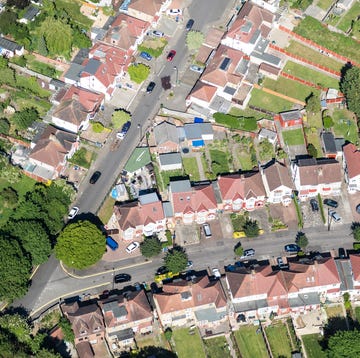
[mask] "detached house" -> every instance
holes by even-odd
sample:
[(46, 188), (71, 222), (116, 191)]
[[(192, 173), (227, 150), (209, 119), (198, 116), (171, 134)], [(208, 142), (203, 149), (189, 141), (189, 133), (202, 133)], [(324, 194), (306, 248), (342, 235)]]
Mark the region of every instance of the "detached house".
[(241, 174), (234, 174), (218, 177), (217, 184), (219, 188), (222, 200), (222, 208), (227, 211), (239, 211), (243, 209), (248, 210), (253, 210), (264, 205), (266, 195), (260, 172), (259, 171)]
[(165, 230), (166, 226), (166, 220), (163, 209), (162, 203), (159, 199), (156, 193), (150, 193), (139, 197), (139, 201), (114, 206), (114, 213), (120, 229), (120, 234), (124, 240), (130, 240), (141, 237), (142, 235), (151, 236), (155, 233)]
[(171, 203), (174, 217), (174, 220), (181, 221), (186, 224), (195, 222), (200, 224), (204, 223), (208, 220), (212, 220), (216, 218), (217, 203), (213, 186), (211, 183), (202, 184), (196, 185), (192, 187), (189, 180), (182, 180), (178, 181), (172, 181), (169, 185), (169, 199)]
[(145, 291), (141, 290), (142, 291), (134, 291), (125, 293), (121, 295), (111, 296), (108, 298), (99, 302), (103, 314), (106, 327), (106, 336), (108, 341), (114, 350), (121, 349), (126, 347), (133, 346), (135, 342), (134, 340), (135, 334), (142, 334), (152, 332), (153, 318), (154, 318), (152, 310), (146, 296)]
[(116, 86), (119, 82), (128, 62), (128, 58), (126, 52), (116, 47), (101, 43), (98, 43), (94, 45), (89, 54), (89, 58), (82, 63), (82, 70), (80, 74), (79, 83), (80, 86), (89, 90), (99, 92), (104, 94), (106, 99), (109, 100), (112, 96)]
[(360, 190), (360, 152), (356, 146), (351, 143), (347, 143), (343, 148), (343, 165), (345, 176), (345, 180), (347, 184), (349, 194), (352, 194)]
[(73, 85), (68, 89), (58, 105), (53, 112), (52, 117), (52, 121), (57, 127), (62, 128), (73, 133), (77, 133), (81, 130), (86, 130), (88, 127), (91, 119), (93, 119), (96, 113), (104, 102), (104, 94), (91, 91), (87, 89), (79, 87)]
[(27, 174), (40, 180), (50, 180), (57, 179), (64, 169), (68, 159), (72, 157), (75, 152), (78, 148), (79, 144), (77, 140), (77, 136), (71, 133), (66, 132), (49, 125), (46, 128), (37, 142), (29, 154), (29, 163), (24, 170)]
[(324, 195), (340, 195), (342, 178), (341, 171), (341, 164), (334, 159), (322, 158), (317, 159), (315, 158), (308, 158), (304, 159), (296, 159), (291, 165), (292, 178), (296, 189), (299, 193), (300, 200), (305, 200), (310, 197), (314, 197), (319, 194)]
[(293, 185), (290, 174), (288, 169), (285, 165), (280, 163), (276, 161), (272, 161), (265, 166), (265, 167), (261, 169), (262, 178), (265, 189), (268, 202), (273, 204), (280, 203), (286, 206), (290, 204), (292, 200), (291, 196), (293, 189)]
[(280, 270), (278, 267), (273, 268), (271, 265), (256, 267), (250, 270), (241, 268), (234, 272), (227, 272), (226, 276), (226, 280), (234, 310), (237, 313), (244, 314), (248, 317), (256, 317), (260, 319), (264, 318), (271, 313), (284, 314), (291, 312), (300, 312), (317, 308), (327, 299), (334, 300), (341, 296), (340, 287), (341, 281), (333, 258), (327, 258), (308, 263), (289, 263), (287, 269)]
[(176, 126), (166, 121), (164, 121), (154, 127), (153, 131), (155, 139), (156, 149), (155, 149), (159, 154), (162, 153), (179, 152), (179, 140), (178, 131)]
[(81, 344), (83, 342), (87, 342), (91, 345), (95, 345), (103, 342), (105, 334), (105, 327), (103, 317), (100, 309), (96, 303), (84, 303), (78, 301), (68, 304), (63, 304), (61, 308), (64, 314), (69, 320), (71, 324), (75, 337), (75, 345)]
[(153, 295), (160, 322), (165, 327), (188, 326), (196, 324), (201, 327), (210, 328), (219, 324), (227, 320), (227, 303), (226, 298), (219, 280), (210, 281), (208, 275), (200, 277), (196, 277), (191, 282), (184, 279), (175, 279), (172, 283), (164, 283), (162, 292)]

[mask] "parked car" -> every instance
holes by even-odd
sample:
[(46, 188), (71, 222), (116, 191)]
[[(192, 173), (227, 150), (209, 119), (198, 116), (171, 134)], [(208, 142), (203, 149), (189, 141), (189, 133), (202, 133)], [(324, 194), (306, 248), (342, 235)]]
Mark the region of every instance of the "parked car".
[(212, 234), (211, 232), (210, 225), (207, 223), (206, 223), (201, 226), (203, 226), (203, 230), (205, 235), (205, 238), (211, 238)]
[(218, 279), (221, 278), (221, 274), (218, 268), (213, 268), (212, 271), (214, 277)]
[(101, 172), (99, 171), (95, 171), (91, 177), (89, 181), (91, 185), (92, 184), (95, 184), (97, 182), (101, 175)]
[(315, 199), (311, 199), (310, 202), (311, 207), (313, 212), (317, 211), (319, 210), (319, 206), (317, 200)]
[(140, 53), (140, 57), (148, 61), (151, 61), (152, 57), (150, 54), (144, 51), (143, 51)]
[(325, 199), (324, 202), (324, 204), (331, 207), (336, 208), (338, 207), (338, 202), (332, 199)]
[(156, 37), (164, 37), (164, 33), (160, 31), (156, 30), (154, 30), (153, 32), (152, 30), (152, 35)]
[(76, 207), (73, 207), (70, 211), (68, 215), (68, 219), (70, 220), (74, 219), (77, 214), (78, 214), (79, 210), (79, 208), (75, 206)]
[(129, 245), (127, 246), (126, 251), (127, 253), (131, 253), (135, 251), (135, 250), (139, 248), (140, 245), (139, 242), (135, 241), (133, 242)]
[(114, 282), (117, 283), (122, 283), (126, 282), (131, 281), (131, 276), (129, 274), (121, 273), (122, 274), (118, 274), (114, 276)]
[(344, 248), (339, 248), (338, 251), (338, 257), (342, 259), (346, 258), (346, 252)]
[(280, 269), (286, 268), (287, 266), (284, 262), (282, 258), (283, 257), (278, 257), (277, 259), (277, 263)]
[(188, 22), (187, 22), (185, 27), (186, 31), (190, 31), (192, 28), (194, 24), (194, 20), (193, 19), (189, 19)]
[(204, 70), (204, 67), (202, 67), (195, 65), (191, 65), (190, 68), (191, 71), (196, 72), (201, 74)]
[(122, 127), (121, 131), (116, 134), (117, 138), (122, 139), (125, 137), (131, 126), (131, 122), (129, 121), (127, 121)]
[(174, 16), (176, 15), (180, 15), (182, 14), (182, 10), (180, 9), (169, 9), (168, 11), (167, 9), (167, 14), (170, 15)]
[(106, 239), (106, 244), (111, 250), (115, 251), (118, 247), (118, 243), (110, 236), (109, 235)]
[(193, 266), (193, 261), (190, 261), (190, 259), (187, 263), (187, 268), (192, 268)]
[(156, 85), (156, 83), (152, 81), (148, 84), (148, 85), (146, 89), (146, 90), (147, 93), (151, 93), (155, 87)]
[(248, 250), (244, 250), (243, 255), (242, 254), (241, 259), (245, 259), (249, 257), (253, 257), (255, 254), (255, 250), (253, 249), (246, 249)]
[(165, 274), (169, 272), (167, 268), (164, 266), (162, 266), (158, 268), (156, 272), (156, 275), (161, 275)]
[(289, 245), (285, 245), (284, 250), (288, 253), (297, 253), (302, 250), (301, 249), (298, 245), (294, 244), (287, 244)]
[(171, 50), (168, 54), (167, 57), (167, 61), (170, 61), (168, 62), (172, 61), (176, 54), (176, 51), (175, 50)]
[(356, 211), (359, 215), (360, 213), (360, 205), (359, 203), (356, 207)]
[(341, 221), (341, 217), (338, 215), (336, 211), (332, 210), (331, 211), (330, 209), (329, 214), (335, 222), (339, 222)]

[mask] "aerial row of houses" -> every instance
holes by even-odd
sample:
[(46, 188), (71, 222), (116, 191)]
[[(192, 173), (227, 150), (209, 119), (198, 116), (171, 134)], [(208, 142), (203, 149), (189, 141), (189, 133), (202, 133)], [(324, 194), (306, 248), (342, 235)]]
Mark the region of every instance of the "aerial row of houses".
[(318, 257), (312, 260), (306, 258), (301, 261), (288, 262), (286, 268), (281, 269), (277, 266), (272, 266), (267, 262), (251, 267), (238, 267), (233, 272), (226, 272), (224, 279), (218, 280), (208, 276), (206, 272), (193, 272), (191, 276), (185, 275), (163, 283), (161, 288), (152, 293), (139, 288), (135, 290), (129, 288), (94, 301), (63, 303), (61, 307), (64, 314), (70, 320), (75, 336), (75, 344), (80, 357), (91, 357), (93, 346), (106, 340), (114, 353), (134, 346), (134, 340), (139, 335), (145, 334), (170, 327), (186, 327), (197, 326), (203, 335), (208, 331), (224, 333), (224, 327), (238, 328), (238, 324), (250, 322), (255, 319), (265, 319), (272, 315), (295, 315), (320, 308), (321, 304), (337, 301), (344, 292), (349, 292), (352, 299), (360, 294), (360, 255), (355, 254), (346, 259), (336, 260), (331, 257)]

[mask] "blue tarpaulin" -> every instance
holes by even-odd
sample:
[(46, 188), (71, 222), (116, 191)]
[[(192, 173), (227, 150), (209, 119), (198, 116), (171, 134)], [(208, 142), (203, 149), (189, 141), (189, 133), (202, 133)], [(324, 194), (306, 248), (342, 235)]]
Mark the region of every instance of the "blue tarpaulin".
[(192, 142), (192, 146), (195, 147), (203, 147), (205, 144), (204, 140), (195, 140), (193, 141)]
[(199, 117), (195, 117), (194, 119), (194, 123), (202, 123), (205, 121), (203, 119)]

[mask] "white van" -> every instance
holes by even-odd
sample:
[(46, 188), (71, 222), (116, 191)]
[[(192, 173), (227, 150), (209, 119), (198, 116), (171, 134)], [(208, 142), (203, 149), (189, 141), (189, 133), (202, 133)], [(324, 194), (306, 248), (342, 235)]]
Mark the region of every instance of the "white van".
[(206, 239), (211, 238), (212, 234), (211, 232), (210, 225), (208, 223), (204, 223), (206, 224), (203, 224), (203, 229), (205, 236)]

